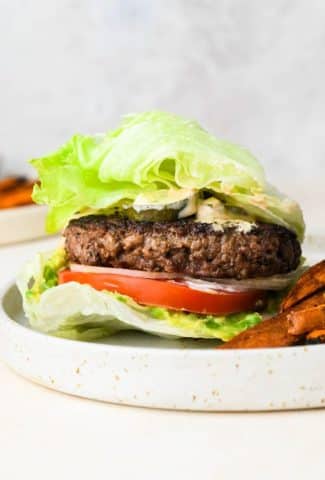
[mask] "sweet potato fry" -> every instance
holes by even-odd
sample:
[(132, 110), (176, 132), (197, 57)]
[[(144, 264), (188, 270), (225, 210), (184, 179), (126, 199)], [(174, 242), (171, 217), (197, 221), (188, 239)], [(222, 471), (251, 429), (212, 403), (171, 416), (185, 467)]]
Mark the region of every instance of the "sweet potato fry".
[(306, 344), (320, 344), (325, 343), (325, 330), (314, 330), (307, 335), (306, 340)]
[(281, 307), (281, 311), (287, 310), (309, 296), (321, 289), (325, 288), (325, 259), (323, 261), (315, 265), (306, 271), (299, 279), (295, 285), (288, 294), (283, 301)]
[(25, 184), (4, 195), (0, 195), (0, 208), (4, 209), (5, 208), (9, 208), (17, 206), (25, 205), (33, 203), (31, 196), (33, 188), (33, 182), (29, 182)]
[(287, 319), (286, 315), (282, 313), (268, 320), (263, 321), (259, 324), (241, 333), (228, 342), (217, 348), (226, 349), (237, 349), (260, 348), (283, 347), (297, 344), (300, 340), (299, 336), (288, 334)]
[(300, 335), (318, 329), (325, 329), (325, 304), (315, 307), (309, 308), (302, 310), (297, 311), (293, 311), (287, 314), (288, 324), (288, 333), (294, 335)]
[[(265, 348), (282, 347), (294, 345), (300, 343), (303, 339), (303, 335), (296, 335), (288, 332), (288, 312), (283, 312), (267, 320), (263, 321), (255, 326), (243, 332), (235, 337), (230, 341), (217, 348), (227, 349)], [(315, 307), (324, 301), (324, 291), (321, 291), (301, 302), (292, 309), (293, 311), (297, 311)]]
[(22, 177), (18, 177), (10, 176), (12, 177), (7, 177), (0, 180), (0, 194), (4, 193), (2, 192), (7, 192), (21, 185), (26, 182), (26, 178), (21, 176)]

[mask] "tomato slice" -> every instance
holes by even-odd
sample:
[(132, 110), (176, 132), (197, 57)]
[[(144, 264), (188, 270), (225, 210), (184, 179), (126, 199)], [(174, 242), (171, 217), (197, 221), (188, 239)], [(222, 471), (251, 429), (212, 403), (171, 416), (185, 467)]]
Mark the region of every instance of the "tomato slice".
[(144, 305), (159, 306), (171, 309), (206, 314), (217, 314), (221, 315), (244, 311), (256, 310), (256, 304), (264, 299), (264, 292), (255, 290), (251, 291), (236, 292), (222, 291), (206, 292), (193, 289), (183, 284), (171, 281), (132, 277), (114, 274), (110, 274), (79, 272), (73, 272), (69, 270), (64, 270), (59, 273), (59, 283), (61, 284), (73, 281), (83, 284), (87, 284), (98, 290), (106, 290), (123, 294), (129, 296), (139, 303)]

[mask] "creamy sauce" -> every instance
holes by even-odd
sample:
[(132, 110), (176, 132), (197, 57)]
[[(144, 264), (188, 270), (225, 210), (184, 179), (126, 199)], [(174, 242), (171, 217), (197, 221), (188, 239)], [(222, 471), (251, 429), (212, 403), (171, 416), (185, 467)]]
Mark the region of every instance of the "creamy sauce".
[(94, 214), (112, 215), (116, 209), (127, 209), (132, 208), (138, 213), (150, 210), (160, 211), (167, 210), (173, 210), (178, 212), (177, 218), (181, 219), (193, 216), (195, 216), (194, 222), (209, 223), (215, 231), (223, 232), (227, 228), (235, 228), (238, 232), (248, 233), (256, 226), (255, 219), (242, 209), (226, 206), (223, 202), (213, 196), (206, 199), (200, 199), (198, 191), (189, 189), (166, 189), (138, 195), (134, 201), (121, 202), (117, 205), (109, 209), (95, 210), (89, 208), (75, 215), (74, 218)]
[(253, 218), (244, 212), (237, 209), (231, 209), (226, 207), (222, 202), (215, 198), (211, 197), (199, 203), (196, 216), (196, 222), (210, 223), (215, 231), (223, 232), (225, 228), (234, 227), (240, 232), (247, 233), (256, 225)]
[(164, 190), (159, 190), (151, 193), (139, 194), (134, 201), (132, 206), (135, 211), (139, 213), (139, 212), (147, 210), (155, 210), (160, 211), (164, 209), (179, 210), (181, 215), (184, 212), (181, 218), (195, 214), (196, 210), (197, 194), (194, 190), (182, 189), (168, 189)]
[(196, 195), (192, 195), (187, 201), (187, 202), (184, 208), (179, 211), (178, 217), (179, 219), (188, 217), (196, 214), (197, 210), (197, 206), (198, 202), (197, 197)]
[(245, 233), (249, 233), (256, 225), (255, 223), (251, 223), (243, 221), (225, 221), (223, 222), (215, 222), (211, 223), (211, 225), (214, 231), (223, 232), (227, 228), (234, 228), (239, 232)]

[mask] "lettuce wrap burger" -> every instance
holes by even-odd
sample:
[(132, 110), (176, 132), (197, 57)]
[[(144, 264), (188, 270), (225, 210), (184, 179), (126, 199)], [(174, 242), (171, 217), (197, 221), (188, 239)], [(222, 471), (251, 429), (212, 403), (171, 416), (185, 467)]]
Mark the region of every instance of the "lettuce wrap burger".
[(166, 337), (185, 337), (227, 340), (262, 320), (277, 292), (285, 290), (297, 274), (301, 260), (301, 243), (304, 232), (304, 222), (299, 206), (269, 185), (259, 162), (245, 149), (214, 137), (196, 123), (168, 113), (154, 111), (125, 117), (117, 130), (92, 136), (76, 135), (53, 154), (30, 161), (38, 172), (40, 183), (34, 187), (33, 199), (36, 203), (48, 205), (47, 232), (63, 232), (64, 240), (55, 251), (39, 254), (25, 267), (18, 280), (25, 311), (32, 327), (48, 334), (74, 339), (93, 340), (124, 330), (135, 329)]

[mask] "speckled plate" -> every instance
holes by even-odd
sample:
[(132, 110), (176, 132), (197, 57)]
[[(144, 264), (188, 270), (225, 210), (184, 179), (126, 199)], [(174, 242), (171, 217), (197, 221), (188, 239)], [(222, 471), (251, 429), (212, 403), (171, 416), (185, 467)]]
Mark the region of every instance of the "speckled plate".
[[(325, 346), (298, 347), (252, 350), (218, 351), (213, 341), (177, 341), (165, 340), (140, 333), (122, 333), (99, 343), (78, 342), (51, 337), (34, 331), (29, 328), (22, 312), (21, 299), (16, 287), (11, 283), (4, 291), (0, 299), (0, 355), (10, 367), (25, 377), (47, 387), (78, 396), (110, 402), (157, 408), (216, 411), (247, 411), (309, 408), (325, 406), (325, 376), (322, 367), (325, 363)], [(312, 264), (325, 256), (325, 239), (320, 237), (309, 237), (304, 251)]]
[(47, 211), (47, 207), (36, 205), (29, 205), (25, 206), (22, 206), (6, 209), (0, 211), (0, 230), (1, 234), (0, 239), (0, 245), (4, 245), (40, 238), (46, 236), (45, 229), (45, 220)]

